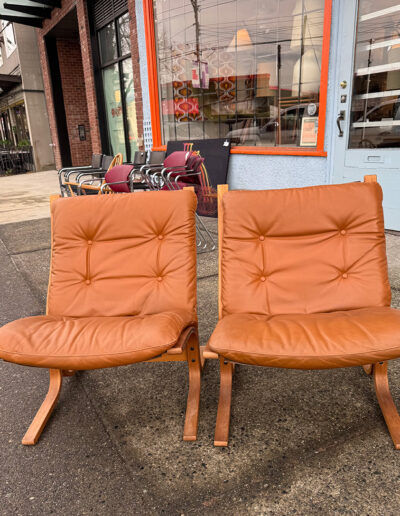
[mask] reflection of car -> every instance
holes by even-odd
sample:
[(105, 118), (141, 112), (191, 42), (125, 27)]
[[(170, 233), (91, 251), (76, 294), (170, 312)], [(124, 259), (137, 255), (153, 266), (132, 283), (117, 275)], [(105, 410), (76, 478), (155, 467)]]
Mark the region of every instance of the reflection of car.
[[(304, 103), (281, 109), (280, 121), (277, 115), (262, 125), (254, 125), (254, 123), (260, 123), (260, 116), (257, 120), (251, 119), (240, 121), (236, 124), (242, 124), (242, 127), (237, 127), (230, 130), (226, 136), (232, 140), (232, 143), (268, 145), (275, 145), (278, 141), (278, 136), (280, 132), (280, 144), (290, 146), (299, 144), (301, 125), (303, 116), (309, 116), (307, 109), (310, 103)], [(318, 102), (314, 111), (313, 116), (318, 116)]]
[(353, 107), (352, 120), (350, 132), (350, 148), (400, 147), (400, 98), (396, 97), (382, 102), (370, 108), (366, 113), (362, 113), (363, 103), (359, 101), (360, 109), (357, 109), (357, 101), (353, 103)]

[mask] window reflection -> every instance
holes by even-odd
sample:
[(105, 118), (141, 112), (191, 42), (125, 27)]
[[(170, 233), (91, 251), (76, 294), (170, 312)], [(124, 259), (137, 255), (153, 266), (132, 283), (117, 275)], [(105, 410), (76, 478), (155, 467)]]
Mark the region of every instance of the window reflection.
[[(275, 146), (316, 146), (322, 52), (324, 9), (324, 0), (277, 0), (266, 3), (262, 0), (154, 0), (155, 21), (162, 122), (164, 141), (179, 139), (229, 137), (238, 145)], [(310, 130), (306, 139), (303, 119), (307, 119)]]
[(129, 18), (129, 14), (127, 13), (120, 17), (117, 21), (119, 37), (120, 47), (120, 55), (123, 56), (130, 53), (131, 50), (130, 45), (130, 39)]
[(393, 0), (381, 0), (373, 2), (369, 0), (360, 0), (359, 8), (354, 73), (354, 80), (350, 129), (349, 148), (400, 147), (400, 2)]
[(100, 56), (102, 64), (104, 64), (114, 60), (117, 58), (117, 43), (116, 38), (115, 27), (114, 23), (111, 23), (99, 31), (99, 40)]

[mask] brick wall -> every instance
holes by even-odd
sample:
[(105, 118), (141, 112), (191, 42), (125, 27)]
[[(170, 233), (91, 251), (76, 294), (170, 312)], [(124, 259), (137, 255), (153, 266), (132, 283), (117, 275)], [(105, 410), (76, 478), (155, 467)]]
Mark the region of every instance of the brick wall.
[[(102, 153), (95, 85), (91, 43), (87, 5), (86, 0), (62, 0), (61, 9), (53, 8), (51, 19), (44, 21), (43, 28), (37, 30), (41, 63), (52, 138), (55, 148), (56, 168), (61, 168), (61, 162), (57, 132), (56, 119), (53, 105), (50, 72), (45, 49), (44, 37), (71, 9), (76, 8), (77, 13), (84, 89), (86, 100), (87, 118), (90, 131), (87, 135), (87, 142), (80, 146), (86, 149), (90, 143), (90, 153)], [(128, 0), (128, 7), (130, 18), (132, 62), (133, 70), (137, 119), (140, 148), (143, 148), (143, 118), (142, 95), (137, 37), (135, 6), (135, 0)], [(68, 134), (71, 142), (71, 136), (75, 146), (74, 135)], [(75, 157), (71, 147), (72, 158), (75, 165)], [(67, 123), (69, 128), (68, 112), (67, 114)], [(60, 69), (63, 62), (60, 58)], [(74, 115), (70, 114), (71, 121)]]
[(96, 98), (90, 34), (86, 4), (85, 0), (62, 0), (62, 5), (60, 9), (56, 8), (52, 10), (52, 15), (51, 19), (45, 20), (42, 29), (38, 29), (37, 32), (46, 99), (48, 109), (50, 126), (54, 148), (56, 164), (56, 168), (61, 168), (62, 164), (59, 149), (56, 120), (53, 103), (50, 71), (45, 48), (44, 36), (72, 9), (76, 7), (78, 20), (79, 38), (81, 53), (81, 65), (83, 76), (84, 91), (86, 99), (87, 120), (90, 131), (87, 137), (87, 144), (91, 145), (90, 153), (102, 153)]
[[(57, 39), (57, 47), (64, 102), (72, 162), (72, 166), (90, 164), (92, 152), (92, 145), (90, 137), (90, 129), (87, 105), (81, 51), (79, 39)], [(86, 133), (86, 140), (81, 141), (79, 137), (78, 125), (84, 125)]]

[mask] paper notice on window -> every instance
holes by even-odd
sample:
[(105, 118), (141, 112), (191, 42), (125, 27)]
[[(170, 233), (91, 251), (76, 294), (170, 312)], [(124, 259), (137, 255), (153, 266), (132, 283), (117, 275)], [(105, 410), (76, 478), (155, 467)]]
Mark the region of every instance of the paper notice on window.
[(302, 120), (301, 133), (300, 146), (312, 147), (317, 145), (318, 129), (318, 117), (303, 117)]

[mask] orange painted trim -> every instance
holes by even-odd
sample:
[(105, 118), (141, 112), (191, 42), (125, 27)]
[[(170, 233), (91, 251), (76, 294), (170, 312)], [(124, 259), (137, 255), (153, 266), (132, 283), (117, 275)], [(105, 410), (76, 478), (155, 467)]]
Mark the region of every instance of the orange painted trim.
[[(285, 155), (308, 156), (313, 156), (326, 157), (327, 153), (324, 149), (328, 80), (332, 6), (333, 0), (325, 0), (323, 37), (320, 90), (317, 146), (314, 149), (298, 147), (262, 147), (234, 146), (231, 150), (231, 154)], [(162, 143), (158, 77), (155, 38), (153, 0), (143, 0), (144, 17), (148, 71), (149, 90), (151, 114), (151, 120), (153, 139), (153, 150), (166, 150), (166, 146)]]
[[(327, 157), (327, 152), (316, 149), (315, 150), (298, 148), (299, 147), (261, 147), (253, 146), (249, 147), (245, 146), (232, 146), (230, 153), (233, 154), (260, 155), (285, 155), (304, 156), (308, 156)], [(166, 145), (161, 145), (156, 147), (154, 145), (152, 148), (153, 151), (166, 151), (167, 147)]]
[(150, 99), (151, 120), (153, 141), (153, 146), (159, 146), (162, 144), (161, 131), (160, 108), (159, 101), (158, 77), (154, 23), (153, 0), (144, 0), (143, 6), (144, 12), (144, 21), (146, 40), (146, 48), (148, 72), (149, 91)]
[(317, 144), (317, 150), (324, 150), (325, 127), (326, 123), (326, 108), (327, 102), (328, 80), (329, 64), (330, 42), (331, 30), (332, 8), (332, 0), (325, 0), (324, 17), (323, 42), (322, 50), (321, 71), (320, 94), (319, 104), (320, 108), (319, 110)]
[(233, 146), (231, 149), (231, 154), (266, 155), (282, 155), (305, 156), (320, 156), (327, 157), (327, 152), (323, 150), (316, 148), (314, 150), (298, 147), (267, 147), (245, 146)]

